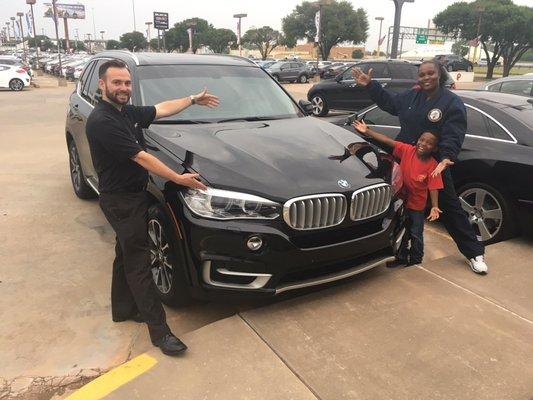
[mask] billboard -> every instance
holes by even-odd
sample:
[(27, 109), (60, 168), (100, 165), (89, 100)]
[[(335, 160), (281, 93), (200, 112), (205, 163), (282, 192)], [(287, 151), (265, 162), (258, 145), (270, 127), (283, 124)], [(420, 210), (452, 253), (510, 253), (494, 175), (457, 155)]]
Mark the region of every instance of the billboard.
[(154, 19), (154, 28), (160, 30), (164, 30), (169, 29), (169, 20), (168, 15), (170, 14), (163, 12), (155, 12), (153, 13)]
[[(85, 6), (81, 4), (74, 4), (56, 3), (56, 7), (58, 18), (83, 19), (85, 19)], [(53, 18), (54, 16), (53, 7), (51, 3), (44, 3), (45, 10), (44, 17)]]

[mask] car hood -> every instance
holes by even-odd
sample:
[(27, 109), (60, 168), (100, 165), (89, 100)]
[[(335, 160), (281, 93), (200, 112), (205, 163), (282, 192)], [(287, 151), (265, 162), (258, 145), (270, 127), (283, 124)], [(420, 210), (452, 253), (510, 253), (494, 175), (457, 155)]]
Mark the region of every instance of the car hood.
[[(223, 124), (188, 125), (152, 125), (147, 133), (155, 141), (179, 158), (187, 170), (197, 172), (213, 187), (245, 192), (262, 196), (277, 201), (315, 193), (347, 193), (364, 186), (382, 182), (381, 175), (371, 166), (377, 166), (379, 160), (366, 142), (351, 132), (339, 127), (312, 117), (305, 117), (261, 122), (235, 122)], [(358, 156), (353, 156), (348, 149), (352, 149)]]

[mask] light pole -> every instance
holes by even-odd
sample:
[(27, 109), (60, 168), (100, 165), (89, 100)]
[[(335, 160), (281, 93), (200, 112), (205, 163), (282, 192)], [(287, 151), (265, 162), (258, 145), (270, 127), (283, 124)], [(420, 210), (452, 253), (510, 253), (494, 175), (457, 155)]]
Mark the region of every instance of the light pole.
[(136, 1), (132, 0), (132, 4), (133, 16), (134, 27), (134, 31), (136, 31), (136, 24), (135, 7), (135, 2)]
[(40, 48), (37, 42), (36, 33), (36, 28), (35, 23), (33, 6), (36, 2), (36, 0), (26, 0), (26, 4), (30, 5), (32, 20), (33, 34), (34, 36), (36, 49), (37, 59), (36, 65), (37, 69), (39, 68), (40, 52)]
[(317, 77), (320, 77), (319, 70), (319, 59), (321, 44), (320, 46), (322, 34), (322, 5), (332, 4), (332, 0), (320, 0), (312, 3), (313, 6), (318, 7), (318, 14), (315, 15), (315, 24), (317, 32), (315, 40), (317, 43), (317, 52), (316, 71)]
[(153, 22), (149, 21), (145, 23), (147, 27), (147, 31), (148, 47), (148, 51), (151, 51), (151, 43), (150, 45), (151, 37), (151, 27), (152, 23)]
[(238, 19), (237, 28), (237, 42), (239, 50), (239, 56), (242, 56), (241, 34), (241, 19), (247, 17), (247, 14), (243, 13), (239, 13), (241, 14), (234, 14), (233, 17)]
[(193, 53), (193, 42), (194, 28), (196, 27), (197, 23), (193, 21), (191, 21), (190, 23), (189, 21), (188, 27), (189, 43), (189, 48), (187, 52), (192, 54)]
[(413, 3), (415, 0), (392, 0), (395, 5), (395, 13), (394, 26), (392, 43), (390, 59), (397, 59), (399, 34), (401, 18), (401, 13), (402, 7), (404, 3)]
[(7, 41), (10, 41), (11, 39), (11, 35), (10, 24), (9, 22), (5, 22), (5, 24), (7, 28)]
[(91, 35), (92, 34), (88, 33), (86, 34), (89, 46), (88, 45), (89, 49), (89, 53), (92, 54), (92, 48)]
[(381, 39), (382, 29), (382, 25), (384, 18), (385, 17), (375, 17), (375, 21), (376, 20), (380, 21), (379, 35), (378, 40), (377, 54), (377, 58), (380, 58), (380, 53)]
[(22, 12), (17, 12), (17, 16), (19, 17), (20, 29), (21, 36), (23, 47), (24, 58), (26, 62), (28, 61), (27, 59), (26, 44), (25, 46), (24, 31), (22, 21), (22, 16), (24, 16), (24, 13)]
[(101, 36), (101, 40), (104, 41), (104, 38), (105, 30), (101, 30), (103, 31), (100, 31)]
[(10, 20), (12, 21), (13, 35), (14, 41), (16, 44), (16, 37), (15, 22), (16, 18), (14, 17), (10, 17)]

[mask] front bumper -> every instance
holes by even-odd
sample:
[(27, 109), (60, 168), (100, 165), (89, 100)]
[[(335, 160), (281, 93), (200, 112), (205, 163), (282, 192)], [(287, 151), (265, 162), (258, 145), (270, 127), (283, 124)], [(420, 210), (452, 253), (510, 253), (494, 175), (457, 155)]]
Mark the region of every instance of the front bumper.
[[(263, 296), (272, 296), (288, 291), (345, 279), (394, 259), (394, 255), (405, 232), (402, 200), (396, 200), (389, 210), (380, 216), (358, 224), (348, 223), (331, 228), (310, 232), (294, 231), (281, 220), (269, 221), (219, 221), (199, 218), (182, 205), (179, 211), (183, 238), (186, 243), (189, 275), (193, 289), (192, 293), (197, 297), (209, 297), (224, 294)], [(261, 238), (263, 245), (258, 251), (249, 250), (245, 242), (253, 235)]]

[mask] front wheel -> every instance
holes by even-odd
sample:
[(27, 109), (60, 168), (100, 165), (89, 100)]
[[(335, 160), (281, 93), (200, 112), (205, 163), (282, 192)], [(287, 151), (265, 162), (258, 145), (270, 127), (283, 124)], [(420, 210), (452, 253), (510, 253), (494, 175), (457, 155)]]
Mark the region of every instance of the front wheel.
[(23, 81), (17, 78), (14, 78), (9, 82), (9, 86), (10, 90), (15, 91), (19, 91), (23, 90), (24, 86), (24, 85)]
[(150, 259), (153, 280), (159, 296), (164, 303), (168, 305), (178, 306), (188, 304), (191, 299), (189, 293), (185, 268), (185, 259), (182, 246), (177, 239), (175, 230), (163, 208), (160, 204), (154, 204), (149, 208), (148, 215), (148, 230), (151, 261)]
[(516, 234), (516, 223), (511, 203), (500, 191), (489, 185), (482, 183), (472, 183), (461, 187), (459, 191), (459, 199), (463, 209), (467, 212), (469, 220), (485, 245), (501, 241), (510, 238)]
[(469, 65), (468, 65), (466, 70), (468, 71), (466, 72), (472, 72), (473, 71), (473, 67)]
[(450, 64), (446, 67), (447, 71), (452, 72), (454, 69), (452, 64)]
[(303, 84), (307, 83), (308, 79), (308, 77), (304, 74), (302, 75), (298, 78), (298, 81)]
[(313, 115), (318, 116), (325, 116), (327, 115), (329, 111), (326, 100), (324, 99), (322, 94), (316, 94), (312, 97), (311, 101), (313, 108)]

